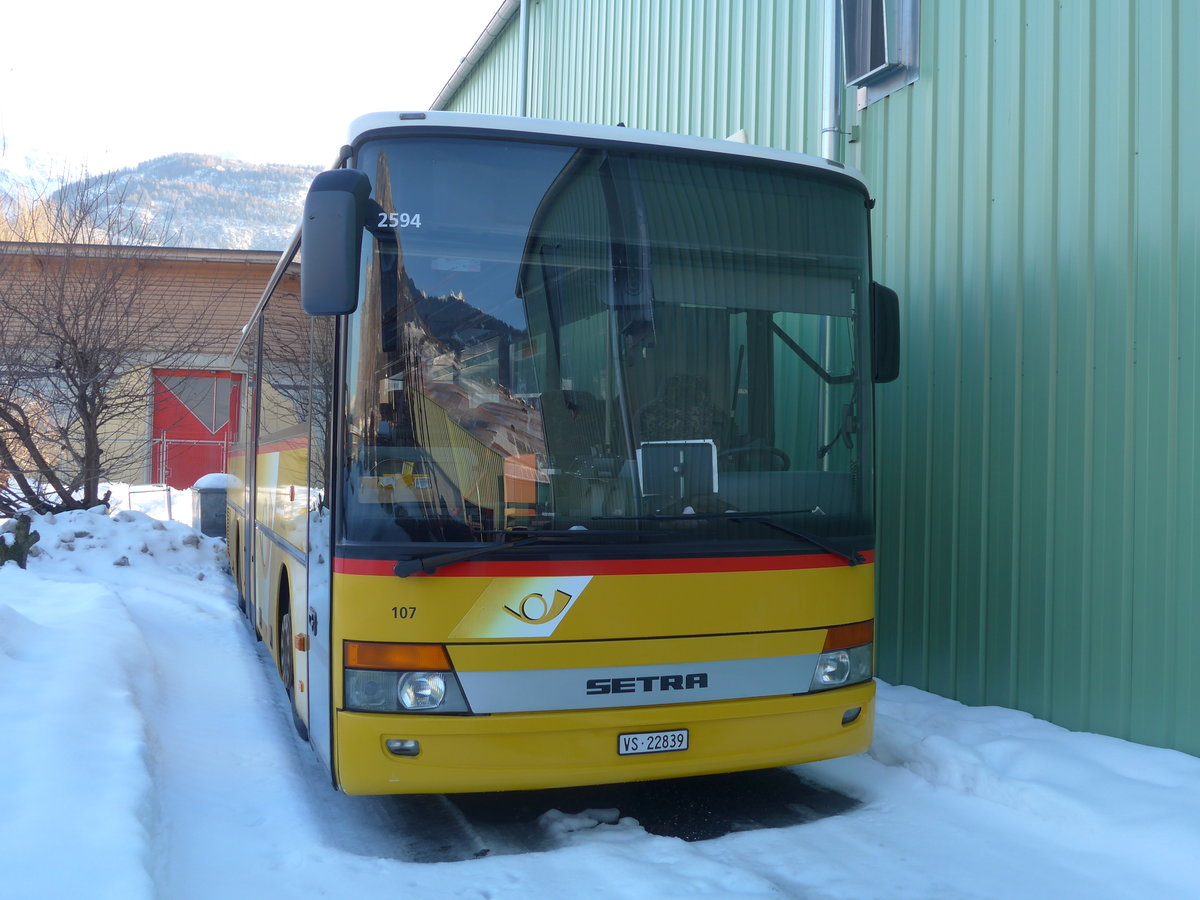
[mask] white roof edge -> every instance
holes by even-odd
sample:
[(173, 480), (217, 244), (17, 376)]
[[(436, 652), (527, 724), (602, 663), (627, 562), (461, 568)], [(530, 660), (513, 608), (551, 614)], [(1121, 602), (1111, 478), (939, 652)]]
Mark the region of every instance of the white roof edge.
[(799, 165), (848, 176), (866, 186), (864, 175), (856, 169), (805, 153), (726, 140), (622, 127), (523, 117), (514, 117), (432, 110), (404, 112), (378, 112), (359, 116), (350, 125), (347, 143), (354, 144), (364, 133), (380, 130), (401, 130), (407, 128), (438, 127), (495, 132), (509, 131), (525, 135), (540, 134), (556, 137), (641, 144), (648, 146), (708, 152)]

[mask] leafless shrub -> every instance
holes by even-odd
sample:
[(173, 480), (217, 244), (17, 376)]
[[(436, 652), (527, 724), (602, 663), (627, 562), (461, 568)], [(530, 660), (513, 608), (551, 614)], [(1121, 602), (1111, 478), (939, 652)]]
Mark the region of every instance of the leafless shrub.
[(153, 367), (177, 367), (203, 357), (211, 338), (211, 321), (220, 297), (212, 293), (204, 303), (177, 303), (179, 291), (162, 268), (147, 265), (144, 248), (162, 245), (165, 230), (125, 198), (111, 176), (90, 177), (85, 171), (58, 190), (0, 198), (0, 470), (0, 515), (11, 515), (25, 507), (41, 510), (86, 507), (99, 503), (98, 488), (107, 473), (146, 453), (146, 441), (132, 440), (122, 423), (145, 422)]

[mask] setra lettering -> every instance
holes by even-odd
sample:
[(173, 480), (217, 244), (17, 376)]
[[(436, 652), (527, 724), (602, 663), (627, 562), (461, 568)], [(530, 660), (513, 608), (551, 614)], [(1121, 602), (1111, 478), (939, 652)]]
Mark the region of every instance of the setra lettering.
[(637, 676), (631, 676), (612, 678), (595, 678), (586, 680), (586, 694), (597, 695), (704, 689), (708, 687), (708, 673)]

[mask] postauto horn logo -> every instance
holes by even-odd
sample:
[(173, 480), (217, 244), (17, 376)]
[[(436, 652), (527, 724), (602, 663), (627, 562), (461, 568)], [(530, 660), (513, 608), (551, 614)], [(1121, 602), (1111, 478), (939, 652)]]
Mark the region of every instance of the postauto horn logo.
[(524, 578), (496, 578), (484, 589), (451, 634), (451, 638), (463, 639), (548, 637), (552, 635), (591, 581), (591, 576), (553, 576)]
[(555, 589), (552, 601), (547, 601), (543, 594), (538, 592), (529, 593), (518, 601), (505, 604), (504, 609), (511, 615), (524, 622), (534, 625), (541, 625), (551, 621), (561, 615), (570, 604), (572, 596), (564, 591)]

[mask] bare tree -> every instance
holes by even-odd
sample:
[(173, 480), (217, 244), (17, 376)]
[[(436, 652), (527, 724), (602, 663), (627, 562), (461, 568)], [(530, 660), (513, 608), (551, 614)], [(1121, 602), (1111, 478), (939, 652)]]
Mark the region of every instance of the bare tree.
[[(65, 187), (29, 196), (0, 198), (0, 259), (0, 470), (0, 514), (11, 515), (25, 507), (41, 510), (87, 507), (98, 504), (100, 481), (132, 458), (144, 458), (148, 448), (144, 425), (150, 394), (152, 368), (187, 366), (211, 348), (213, 312), (221, 298), (213, 295), (204, 303), (178, 304), (178, 289), (161, 269), (146, 265), (144, 247), (161, 246), (164, 229), (142, 210), (130, 206), (112, 176), (91, 177), (85, 172)], [(131, 424), (141, 424), (140, 434), (131, 440)]]

